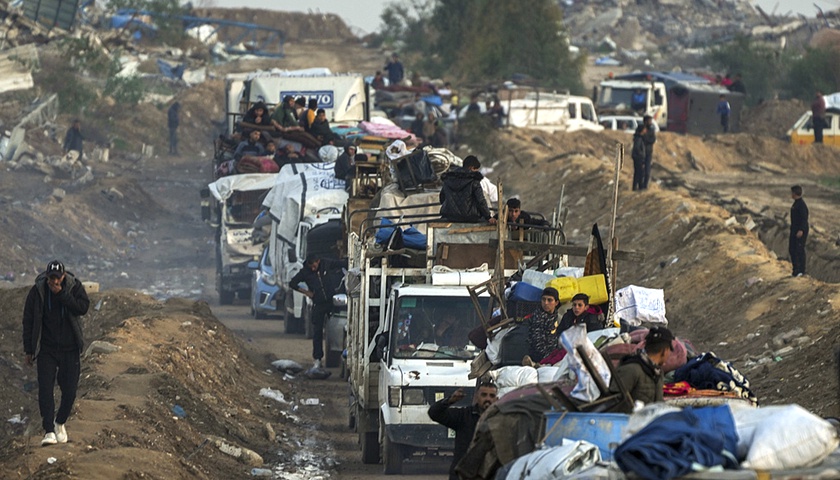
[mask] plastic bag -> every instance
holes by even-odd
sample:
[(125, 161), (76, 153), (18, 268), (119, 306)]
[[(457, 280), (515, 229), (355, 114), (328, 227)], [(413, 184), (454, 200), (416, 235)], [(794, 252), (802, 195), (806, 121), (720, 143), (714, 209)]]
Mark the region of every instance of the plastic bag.
[(741, 465), (745, 468), (764, 470), (804, 468), (818, 464), (840, 445), (836, 429), (827, 421), (797, 405), (765, 407), (754, 409), (733, 409), (732, 412), (739, 438), (737, 452), (739, 457), (745, 453), (745, 459)]
[(537, 370), (532, 367), (516, 366), (508, 366), (491, 371), (490, 374), (498, 388), (511, 387), (517, 387), (530, 384), (538, 383), (538, 375)]
[(615, 296), (615, 315), (631, 325), (636, 326), (647, 323), (667, 325), (668, 321), (665, 315), (664, 289), (653, 289), (636, 286), (631, 285), (618, 290)]
[(587, 336), (585, 324), (581, 324), (569, 328), (561, 334), (560, 342), (569, 354), (565, 357), (569, 359), (569, 366), (576, 374), (577, 382), (570, 395), (579, 400), (590, 402), (600, 397), (601, 393), (591, 374), (584, 365), (577, 349), (578, 345), (583, 347), (583, 351), (596, 371), (592, 373), (599, 375), (608, 386), (611, 379), (611, 373), (604, 359)]

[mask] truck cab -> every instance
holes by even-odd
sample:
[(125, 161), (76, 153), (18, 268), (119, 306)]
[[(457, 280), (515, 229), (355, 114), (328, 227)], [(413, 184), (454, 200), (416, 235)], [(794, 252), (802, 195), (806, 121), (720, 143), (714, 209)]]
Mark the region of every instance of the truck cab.
[(463, 405), (469, 405), (476, 381), (468, 379), (471, 362), (480, 351), (467, 339), (468, 332), (481, 324), (465, 285), (445, 286), (400, 284), (393, 287), (389, 298), (385, 320), (380, 326), (377, 336), (382, 339), (378, 344), (386, 343), (380, 352), (374, 354), (380, 358), (378, 386), (381, 440), (383, 461), (387, 473), (400, 473), (403, 460), (414, 451), (422, 449), (427, 451), (450, 450), (454, 447), (454, 432), (432, 421), (427, 414), (430, 405), (449, 396), (458, 388), (462, 388), (468, 393)]
[[(793, 144), (801, 145), (812, 144), (814, 141), (814, 131), (811, 111), (807, 111), (801, 116), (787, 132), (788, 137)], [(825, 118), (827, 124), (823, 131), (823, 143), (827, 145), (840, 145), (840, 110), (834, 109), (828, 109)]]
[(600, 115), (613, 114), (632, 114), (640, 116), (650, 115), (661, 129), (665, 129), (668, 124), (668, 115), (667, 92), (665, 84), (661, 82), (638, 81), (632, 80), (605, 80), (600, 83), (596, 106)]

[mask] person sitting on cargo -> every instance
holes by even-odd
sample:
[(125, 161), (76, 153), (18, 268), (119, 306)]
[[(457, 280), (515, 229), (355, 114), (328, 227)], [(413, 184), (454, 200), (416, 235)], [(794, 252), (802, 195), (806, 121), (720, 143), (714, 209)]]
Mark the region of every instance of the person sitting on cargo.
[[(506, 204), (508, 208), (508, 213), (506, 221), (509, 230), (514, 231), (522, 229), (529, 229), (528, 225), (547, 226), (546, 220), (531, 217), (529, 214), (521, 209), (521, 201), (517, 198), (511, 198), (507, 200)], [(495, 217), (498, 218), (498, 213)]]
[(554, 352), (559, 350), (558, 309), (560, 303), (558, 290), (552, 287), (547, 287), (542, 290), (539, 309), (524, 318), (524, 323), (528, 329), (529, 354), (523, 359), (523, 365), (535, 365), (550, 357), (554, 357)]
[(318, 102), (317, 98), (310, 98), (306, 109), (302, 111), (299, 121), (300, 126), (308, 133), (316, 117), (317, 113), (318, 106)]
[(449, 480), (458, 480), (459, 477), (455, 470), (456, 466), (466, 454), (474, 435), (477, 424), (482, 414), (496, 401), (498, 391), (496, 385), (490, 382), (482, 382), (475, 391), (472, 406), (452, 407), (466, 396), (463, 389), (459, 388), (452, 395), (433, 404), (428, 411), (429, 418), (438, 423), (455, 431), (453, 458), (449, 471)]
[(559, 334), (575, 325), (582, 324), (586, 325), (587, 332), (604, 329), (604, 319), (601, 310), (598, 306), (591, 306), (589, 303), (589, 296), (584, 293), (577, 293), (572, 299), (571, 308), (567, 310), (561, 319), (558, 328)]
[(321, 108), (317, 110), (315, 119), (310, 126), (310, 134), (316, 138), (320, 143), (321, 146), (326, 145), (332, 145), (341, 140), (341, 138), (332, 131), (328, 120), (327, 119), (325, 110)]
[[(294, 275), (289, 284), (291, 289), (301, 293), (310, 298), (314, 304), (311, 317), (313, 324), (313, 343), (312, 356), (314, 360), (314, 368), (321, 368), (321, 360), (324, 354), (323, 343), (324, 326), (327, 318), (333, 307), (332, 297), (335, 292), (331, 291), (325, 278), (328, 272), (342, 268), (346, 264), (338, 260), (325, 258), (315, 255), (311, 255), (306, 260), (303, 267)], [(301, 288), (300, 283), (306, 284), (306, 288)]]
[(261, 141), (261, 130), (251, 130), (246, 134), (248, 135), (247, 139), (239, 143), (234, 153), (234, 159), (238, 161), (245, 156), (261, 156), (265, 154), (265, 148)]
[(355, 175), (355, 160), (357, 153), (357, 147), (351, 144), (344, 147), (343, 153), (338, 156), (334, 168), (335, 179), (344, 180), (346, 185), (345, 189), (349, 192), (351, 189), (352, 180)]
[(481, 186), (482, 174), (478, 171), (480, 164), (475, 156), (471, 156), (466, 158), (462, 167), (451, 169), (441, 175), (443, 185), (439, 196), (441, 204), (440, 214), (446, 220), (454, 222), (462, 222), (475, 223), (486, 221), (492, 224), (496, 224), (496, 219), (492, 218)]
[(610, 385), (610, 391), (614, 393), (620, 392), (619, 381), (634, 401), (640, 401), (645, 404), (663, 401), (663, 376), (662, 367), (668, 359), (673, 349), (672, 343), (674, 339), (673, 334), (666, 328), (657, 326), (650, 329), (645, 338), (645, 347), (635, 353), (622, 358)]
[(386, 88), (385, 79), (383, 76), (381, 71), (376, 71), (374, 76), (370, 83), (371, 87), (378, 90)]
[(276, 107), (271, 117), (271, 121), (278, 135), (285, 139), (299, 143), (308, 148), (318, 149), (322, 144), (314, 137), (303, 130), (299, 123), (296, 111), (295, 98), (290, 95), (286, 95), (283, 99), (282, 104)]
[(240, 124), (240, 130), (244, 132), (246, 130), (272, 130), (273, 128), (266, 104), (263, 102), (257, 102), (244, 114)]

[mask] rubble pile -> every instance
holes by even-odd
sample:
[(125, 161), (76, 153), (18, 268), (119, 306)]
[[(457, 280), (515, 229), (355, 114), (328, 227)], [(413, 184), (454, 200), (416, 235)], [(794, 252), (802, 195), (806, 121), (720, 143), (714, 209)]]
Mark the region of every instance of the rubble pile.
[(828, 20), (809, 18), (774, 17), (745, 0), (597, 0), (593, 1), (568, 1), (564, 3), (564, 20), (572, 44), (585, 48), (591, 52), (607, 52), (615, 62), (633, 63), (639, 60), (657, 61), (659, 67), (686, 66), (686, 57), (700, 56), (709, 46), (732, 40), (737, 36), (742, 35), (780, 45), (793, 38), (799, 38), (804, 32), (805, 42), (815, 30), (836, 24), (840, 21), (831, 15)]

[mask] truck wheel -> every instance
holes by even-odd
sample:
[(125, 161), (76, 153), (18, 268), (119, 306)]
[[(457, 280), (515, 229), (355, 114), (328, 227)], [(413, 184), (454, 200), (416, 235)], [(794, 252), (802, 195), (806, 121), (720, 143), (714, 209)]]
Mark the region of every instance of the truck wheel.
[(235, 291), (220, 290), (219, 293), (219, 301), (220, 305), (230, 305), (233, 303), (235, 296)]
[(378, 431), (367, 432), (360, 432), (359, 435), (362, 452), (362, 460), (364, 464), (375, 464), (379, 463), (380, 455), (380, 448), (378, 438)]
[(392, 442), (386, 434), (383, 444), (383, 457), (384, 465), (383, 472), (387, 475), (398, 475), (402, 474), (403, 458), (403, 449), (401, 444)]

